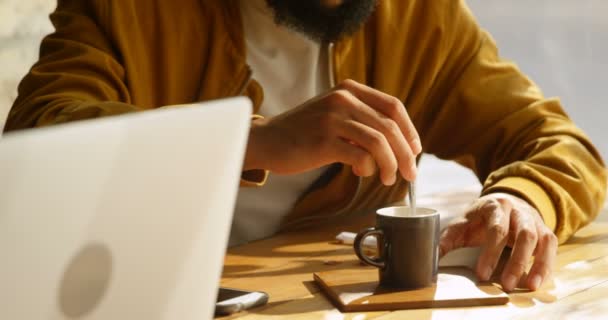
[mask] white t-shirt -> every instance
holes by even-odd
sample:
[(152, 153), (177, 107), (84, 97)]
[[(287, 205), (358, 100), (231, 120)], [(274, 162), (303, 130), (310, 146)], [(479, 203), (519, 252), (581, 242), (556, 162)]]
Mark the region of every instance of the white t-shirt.
[[(299, 105), (313, 97), (328, 90), (330, 86), (329, 79), (328, 54), (326, 48), (296, 32), (275, 24), (271, 11), (264, 0), (240, 0), (247, 53), (247, 63), (252, 69), (254, 79), (259, 82), (264, 91), (264, 97), (259, 114), (265, 117), (273, 117)], [(271, 173), (265, 185), (260, 188), (239, 188), (229, 245), (234, 245), (268, 237), (277, 232), (281, 221), (299, 198), (323, 172), (326, 168), (318, 169), (295, 175), (282, 176)]]

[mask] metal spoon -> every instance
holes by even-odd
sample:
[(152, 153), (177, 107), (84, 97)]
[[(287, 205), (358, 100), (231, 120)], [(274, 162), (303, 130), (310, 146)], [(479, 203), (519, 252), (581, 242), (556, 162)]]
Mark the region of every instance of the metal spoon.
[(415, 181), (409, 181), (408, 184), (408, 193), (410, 209), (410, 215), (415, 215), (416, 211), (416, 188)]

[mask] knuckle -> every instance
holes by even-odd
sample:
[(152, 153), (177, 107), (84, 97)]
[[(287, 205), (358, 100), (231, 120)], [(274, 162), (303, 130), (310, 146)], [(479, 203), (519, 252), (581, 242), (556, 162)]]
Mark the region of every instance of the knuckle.
[(399, 127), (395, 121), (391, 119), (386, 119), (384, 122), (384, 130), (389, 134), (392, 136), (397, 137), (400, 135), (401, 135), (401, 131)]
[(375, 150), (379, 150), (383, 147), (384, 137), (382, 134), (376, 131), (373, 131), (368, 134), (368, 140), (371, 147)]
[(351, 100), (350, 94), (347, 90), (339, 89), (341, 90), (336, 90), (330, 93), (326, 98), (326, 100), (328, 105), (327, 107), (331, 110), (335, 112), (336, 111), (341, 111), (345, 105), (351, 104), (350, 103), (350, 98)]
[(390, 117), (394, 119), (400, 116), (403, 111), (404, 106), (403, 105), (399, 99), (395, 97), (390, 97), (388, 101), (387, 108), (387, 112)]
[(494, 235), (497, 240), (501, 240), (506, 238), (508, 236), (508, 232), (507, 228), (502, 225), (498, 224), (494, 224), (496, 225), (491, 226), (489, 230), (489, 233)]
[(497, 210), (501, 207), (500, 203), (497, 199), (493, 198), (489, 198), (491, 199), (487, 199), (482, 205), (484, 210), (486, 210), (486, 212), (491, 213)]
[(338, 87), (344, 89), (349, 89), (354, 87), (357, 83), (357, 82), (349, 78), (342, 81), (338, 84)]
[(508, 206), (510, 204), (510, 200), (509, 200), (505, 198), (500, 198), (496, 199), (492, 199), (500, 206)]
[(538, 238), (537, 233), (532, 230), (528, 229), (523, 229), (519, 232), (518, 236), (521, 240), (527, 243), (536, 243)]
[(547, 233), (546, 233), (542, 236), (542, 240), (548, 245), (552, 247), (557, 247), (558, 241), (557, 237), (554, 233), (550, 232), (549, 232)]
[(551, 244), (556, 247), (557, 247), (559, 243), (559, 239), (558, 238), (555, 234), (551, 232), (552, 233), (548, 233), (550, 234)]
[(525, 271), (527, 266), (526, 263), (525, 263), (521, 261), (512, 261), (510, 267), (510, 273), (514, 275), (518, 276), (522, 275)]
[(476, 198), (475, 200), (470, 203), (470, 205), (471, 209), (469, 210), (471, 214), (478, 214), (482, 212), (483, 207), (485, 203), (485, 200), (481, 198)]

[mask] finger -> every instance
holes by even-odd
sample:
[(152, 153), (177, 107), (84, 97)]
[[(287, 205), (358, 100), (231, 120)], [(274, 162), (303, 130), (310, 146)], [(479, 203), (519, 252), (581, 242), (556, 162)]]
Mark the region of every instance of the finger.
[(460, 220), (452, 223), (442, 231), (440, 238), (439, 247), (439, 256), (440, 258), (449, 252), (456, 249), (461, 248), (466, 246), (465, 239), (465, 235), (467, 234), (469, 227), (469, 223), (465, 218)]
[(351, 140), (371, 154), (375, 161), (380, 171), (380, 178), (385, 185), (392, 185), (396, 180), (396, 173), (398, 166), (397, 161), (387, 140), (382, 133), (372, 128), (353, 120), (348, 120), (343, 122), (344, 125), (340, 128), (338, 128), (339, 133), (343, 139)]
[(364, 85), (352, 80), (346, 80), (337, 87), (346, 89), (362, 101), (376, 110), (384, 114), (395, 121), (399, 126), (409, 145), (414, 154), (417, 155), (422, 151), (421, 141), (417, 131), (412, 122), (402, 102), (397, 98), (370, 87)]
[(530, 270), (527, 281), (527, 287), (532, 290), (537, 290), (552, 272), (553, 267), (556, 257), (558, 242), (556, 236), (547, 229), (539, 239), (536, 252), (534, 264)]
[(532, 220), (527, 214), (517, 210), (512, 210), (511, 223), (511, 229), (515, 231), (515, 238), (511, 256), (508, 261), (503, 272), (501, 280), (503, 287), (506, 291), (511, 291), (515, 288), (521, 277), (523, 275), (537, 245), (537, 234), (534, 222)]
[(381, 133), (386, 137), (397, 160), (399, 166), (399, 170), (404, 178), (409, 181), (414, 181), (416, 178), (416, 158), (396, 122), (380, 113), (377, 112), (367, 105), (353, 97), (358, 102), (353, 102), (353, 107), (351, 110), (351, 115), (353, 119), (373, 128)]
[(512, 208), (508, 201), (493, 200), (489, 200), (478, 208), (478, 214), (482, 215), (485, 226), (486, 240), (482, 246), (480, 255), (477, 262), (476, 271), (479, 278), (483, 281), (489, 280), (495, 268), (506, 245), (508, 239), (509, 225), (509, 214)]
[(353, 143), (338, 139), (331, 147), (331, 158), (339, 162), (352, 166), (354, 173), (358, 176), (368, 177), (374, 174), (375, 170), (375, 163), (372, 156), (365, 150)]

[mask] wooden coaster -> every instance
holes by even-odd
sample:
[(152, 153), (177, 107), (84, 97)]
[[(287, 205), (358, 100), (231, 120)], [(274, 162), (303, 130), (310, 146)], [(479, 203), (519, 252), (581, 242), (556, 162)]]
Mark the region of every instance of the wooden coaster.
[(314, 273), (314, 279), (334, 304), (343, 312), (374, 311), (428, 308), (500, 305), (509, 303), (509, 296), (493, 284), (489, 283), (478, 283), (471, 269), (459, 267), (440, 268), (436, 286), (426, 288), (409, 290), (400, 290), (378, 287), (378, 269), (371, 267), (362, 267), (359, 269), (346, 271), (338, 270)]

